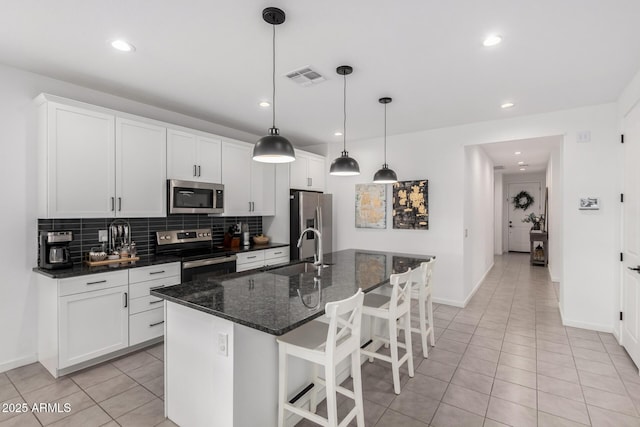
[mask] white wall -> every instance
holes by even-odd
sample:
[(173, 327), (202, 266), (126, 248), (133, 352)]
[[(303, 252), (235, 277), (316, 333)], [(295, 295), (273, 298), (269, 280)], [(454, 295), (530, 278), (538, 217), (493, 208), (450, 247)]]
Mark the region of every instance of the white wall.
[[(440, 261), (434, 274), (434, 292), (436, 298), (462, 304), (466, 297), (461, 272), (463, 268), (463, 207), (461, 199), (464, 194), (464, 146), (563, 134), (562, 163), (563, 176), (562, 231), (563, 242), (562, 255), (563, 268), (560, 279), (564, 293), (561, 309), (564, 321), (570, 325), (611, 331), (613, 327), (615, 302), (614, 285), (619, 279), (619, 269), (615, 255), (619, 252), (620, 207), (617, 202), (621, 170), (618, 156), (616, 103), (466, 125), (388, 137), (388, 162), (402, 180), (425, 178), (430, 180), (430, 230), (421, 232), (393, 230), (389, 224), (387, 230), (356, 230), (354, 226), (354, 183), (371, 182), (373, 174), (382, 161), (382, 141), (378, 139), (346, 143), (350, 154), (359, 161), (363, 175), (353, 178), (328, 177), (328, 192), (334, 193), (335, 247), (375, 248), (437, 255)], [(588, 213), (577, 209), (578, 199), (586, 194), (601, 197), (602, 209)], [(585, 130), (591, 131), (591, 142), (576, 143), (576, 133)], [(329, 148), (328, 161), (339, 155), (342, 146), (335, 144)], [(597, 265), (588, 260), (599, 260)]]
[[(559, 282), (562, 275), (563, 264), (562, 251), (562, 219), (563, 215), (562, 208), (562, 145), (560, 141), (552, 150), (550, 158), (547, 167), (546, 181), (548, 190), (548, 213), (546, 221), (546, 228), (548, 232), (548, 244), (549, 248), (548, 255), (548, 267), (550, 275), (552, 281)], [(559, 286), (562, 288), (562, 282)], [(560, 295), (562, 295), (562, 289)]]
[(493, 265), (494, 253), (494, 180), (493, 163), (481, 146), (465, 146), (464, 231), (464, 286), (465, 306)]
[(500, 255), (505, 251), (505, 247), (503, 243), (503, 238), (504, 234), (502, 229), (504, 214), (503, 201), (504, 197), (503, 180), (503, 173), (497, 170), (494, 174), (494, 223), (494, 254)]
[(37, 317), (36, 306), (36, 292), (31, 269), (35, 266), (37, 245), (36, 234), (37, 229), (36, 198), (37, 189), (36, 178), (36, 121), (32, 101), (41, 91), (176, 124), (215, 133), (223, 136), (250, 141), (257, 140), (257, 136), (172, 112), (16, 69), (0, 65), (0, 115), (2, 122), (0, 129), (0, 178), (3, 182), (0, 209), (0, 232), (6, 244), (0, 245), (2, 276), (0, 280), (0, 323), (3, 327), (2, 345), (0, 345), (0, 372), (31, 362), (36, 360)]

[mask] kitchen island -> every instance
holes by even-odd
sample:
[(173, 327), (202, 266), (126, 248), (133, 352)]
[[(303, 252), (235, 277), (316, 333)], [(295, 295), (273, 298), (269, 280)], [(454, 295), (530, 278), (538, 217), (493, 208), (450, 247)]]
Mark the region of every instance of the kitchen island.
[[(152, 295), (165, 299), (165, 412), (171, 420), (184, 427), (205, 425), (230, 427), (275, 426), (277, 421), (278, 355), (277, 337), (323, 315), (325, 303), (350, 297), (360, 288), (367, 293), (387, 283), (391, 274), (402, 272), (432, 258), (428, 256), (360, 250), (345, 250), (324, 255), (326, 267), (316, 271), (307, 263), (297, 262), (263, 271), (254, 271), (198, 280), (152, 291)], [(311, 376), (308, 364), (294, 360), (290, 365), (288, 389), (292, 397), (309, 385)], [(349, 374), (347, 364), (340, 374), (344, 379)], [(300, 396), (301, 404), (308, 396)]]

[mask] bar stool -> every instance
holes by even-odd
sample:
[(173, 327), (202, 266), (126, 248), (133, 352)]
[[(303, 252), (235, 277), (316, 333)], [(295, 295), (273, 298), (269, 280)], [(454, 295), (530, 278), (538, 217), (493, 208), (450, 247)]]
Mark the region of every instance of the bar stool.
[(413, 284), (412, 286), (411, 299), (418, 299), (419, 323), (419, 328), (411, 327), (412, 332), (420, 333), (424, 359), (428, 357), (427, 335), (430, 336), (431, 345), (435, 347), (434, 321), (433, 317), (432, 294), (432, 288), (431, 283), (433, 267), (435, 263), (435, 258), (431, 258), (428, 262), (421, 263), (420, 267), (412, 271), (411, 280)]
[[(364, 293), (359, 289), (356, 294), (346, 299), (325, 304), (325, 313), (329, 320), (329, 324), (317, 321), (312, 321), (277, 338), (279, 346), (279, 393), (278, 426), (283, 427), (285, 419), (285, 410), (308, 419), (322, 426), (331, 427), (338, 427), (337, 410), (337, 392), (354, 400), (355, 406), (343, 419), (339, 426), (346, 426), (355, 416), (358, 427), (364, 427), (364, 416), (360, 360), (361, 322)], [(310, 412), (288, 402), (287, 391), (287, 355), (307, 360), (314, 363), (314, 386), (311, 390)], [(336, 365), (351, 355), (351, 375), (353, 379), (353, 392), (336, 383)], [(326, 388), (327, 411), (328, 417), (324, 418), (315, 414), (319, 386)], [(324, 366), (325, 380), (318, 377), (317, 365)]]
[[(391, 355), (389, 356), (365, 349), (360, 350), (362, 354), (369, 356), (369, 361), (373, 362), (374, 357), (391, 363), (394, 387), (394, 392), (400, 395), (399, 367), (407, 361), (410, 378), (414, 376), (410, 316), (411, 290), (411, 268), (407, 272), (400, 274), (394, 274), (390, 276), (390, 284), (392, 285), (391, 296), (368, 293), (364, 299), (363, 314), (371, 317), (371, 342), (366, 348), (382, 343), (389, 344)], [(387, 321), (389, 338), (383, 337), (375, 334), (375, 319), (382, 319)], [(403, 320), (405, 340), (404, 344), (398, 342), (397, 321)], [(406, 349), (406, 354), (398, 359), (398, 347)]]

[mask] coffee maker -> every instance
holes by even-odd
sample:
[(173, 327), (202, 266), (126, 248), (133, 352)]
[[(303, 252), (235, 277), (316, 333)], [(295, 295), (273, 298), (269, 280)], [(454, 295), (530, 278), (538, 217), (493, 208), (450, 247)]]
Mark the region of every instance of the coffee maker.
[(39, 234), (39, 267), (46, 269), (57, 269), (68, 268), (72, 266), (69, 248), (69, 244), (73, 239), (73, 233), (70, 231), (41, 231)]

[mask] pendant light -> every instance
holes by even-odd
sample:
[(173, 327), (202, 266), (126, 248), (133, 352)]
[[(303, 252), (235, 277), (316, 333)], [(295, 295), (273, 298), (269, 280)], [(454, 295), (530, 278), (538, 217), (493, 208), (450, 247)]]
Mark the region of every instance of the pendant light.
[(384, 163), (381, 169), (376, 172), (374, 176), (374, 183), (385, 184), (394, 183), (398, 181), (396, 173), (391, 169), (389, 169), (386, 159), (386, 149), (387, 127), (387, 104), (392, 103), (392, 98), (388, 97), (379, 98), (379, 102), (384, 105)]
[(262, 13), (264, 21), (272, 25), (273, 29), (272, 74), (273, 93), (272, 104), (272, 127), (268, 130), (268, 134), (256, 142), (253, 151), (253, 160), (268, 163), (286, 163), (295, 161), (295, 153), (292, 144), (284, 137), (279, 134), (279, 130), (275, 125), (276, 94), (275, 75), (275, 26), (285, 22), (285, 13), (280, 9), (273, 7), (269, 7), (264, 9)]
[(336, 68), (338, 74), (343, 76), (344, 83), (343, 96), (344, 94), (343, 109), (344, 113), (343, 130), (343, 151), (340, 157), (336, 158), (332, 163), (330, 167), (330, 174), (338, 176), (352, 176), (360, 174), (359, 166), (357, 161), (349, 156), (346, 150), (346, 75), (352, 74), (353, 70), (352, 66), (343, 65)]

